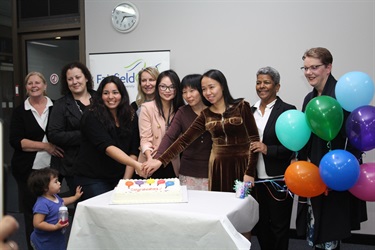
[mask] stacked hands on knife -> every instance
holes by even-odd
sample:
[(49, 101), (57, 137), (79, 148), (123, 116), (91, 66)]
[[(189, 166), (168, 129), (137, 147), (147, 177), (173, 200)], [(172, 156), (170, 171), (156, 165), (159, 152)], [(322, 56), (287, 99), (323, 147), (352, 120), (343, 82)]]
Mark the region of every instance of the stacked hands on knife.
[(146, 178), (150, 177), (153, 173), (159, 169), (162, 164), (162, 162), (161, 161), (157, 159), (153, 159), (157, 152), (157, 147), (154, 146), (154, 147), (151, 152), (150, 157), (145, 162), (138, 164), (139, 168), (136, 168), (135, 170), (138, 175), (144, 178)]
[[(135, 170), (138, 175), (144, 178), (149, 178), (156, 171), (162, 166), (162, 162), (160, 160), (152, 158), (156, 155), (157, 151), (157, 149), (155, 146), (151, 153), (149, 158), (145, 162), (141, 163), (138, 164)], [(256, 144), (252, 143), (250, 149), (255, 151), (256, 152), (262, 152), (267, 151), (267, 147), (262, 143), (258, 143)], [(255, 183), (254, 181), (254, 177), (248, 175), (244, 175), (243, 181), (251, 183), (251, 187), (253, 187)]]

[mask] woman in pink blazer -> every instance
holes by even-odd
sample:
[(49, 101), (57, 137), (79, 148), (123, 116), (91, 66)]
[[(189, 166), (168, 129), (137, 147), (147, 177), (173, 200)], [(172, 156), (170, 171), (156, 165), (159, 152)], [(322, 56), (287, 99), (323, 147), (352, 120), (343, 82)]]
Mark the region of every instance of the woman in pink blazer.
[[(182, 94), (180, 79), (174, 70), (167, 70), (159, 74), (156, 83), (155, 100), (150, 102), (143, 103), (139, 117), (140, 143), (141, 151), (138, 160), (140, 162), (144, 162), (151, 159), (155, 154), (160, 144), (162, 139), (171, 123), (174, 116), (180, 106), (184, 105)], [(156, 172), (152, 174), (151, 178), (170, 178), (178, 176), (180, 161), (179, 156), (176, 156), (166, 168), (159, 168)]]

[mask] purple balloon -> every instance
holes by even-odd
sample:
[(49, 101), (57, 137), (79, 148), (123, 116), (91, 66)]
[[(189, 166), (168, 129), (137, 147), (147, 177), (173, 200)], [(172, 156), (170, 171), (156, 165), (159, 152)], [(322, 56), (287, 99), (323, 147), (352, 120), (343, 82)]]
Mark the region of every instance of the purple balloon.
[(140, 186), (145, 182), (141, 180), (138, 180), (134, 182), (136, 183), (136, 184)]
[(365, 163), (360, 166), (360, 175), (358, 180), (356, 184), (351, 188), (349, 190), (354, 196), (362, 200), (367, 201), (375, 201), (375, 163)]
[(348, 138), (350, 143), (356, 148), (361, 151), (367, 151), (371, 150), (375, 148), (375, 107), (369, 105), (365, 105), (358, 108), (352, 111), (348, 117), (346, 121), (346, 134)]

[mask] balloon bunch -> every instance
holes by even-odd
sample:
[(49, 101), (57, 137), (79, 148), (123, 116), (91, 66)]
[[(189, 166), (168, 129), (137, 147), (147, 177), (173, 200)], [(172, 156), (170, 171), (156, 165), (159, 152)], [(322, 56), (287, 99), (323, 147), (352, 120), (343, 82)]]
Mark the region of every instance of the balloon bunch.
[[(359, 150), (365, 152), (375, 148), (375, 107), (369, 105), (374, 95), (374, 85), (369, 75), (361, 72), (350, 72), (345, 74), (338, 80), (335, 91), (337, 99), (345, 110), (351, 112), (345, 124), (346, 134), (351, 145), (352, 145)], [(360, 165), (357, 182), (348, 189), (354, 196), (365, 201), (375, 201), (375, 163), (365, 163)]]
[[(343, 108), (350, 113), (345, 124), (346, 135), (351, 145), (363, 152), (375, 149), (375, 107), (369, 105), (374, 95), (374, 85), (371, 79), (367, 74), (360, 72), (349, 72), (341, 77), (336, 84), (335, 93), (337, 99), (327, 96), (319, 96), (312, 99), (307, 105), (304, 113), (296, 110), (289, 110), (280, 115), (276, 123), (276, 134), (282, 145), (296, 153), (304, 147), (308, 141), (312, 132), (329, 144), (338, 135), (343, 125), (344, 117)], [(346, 150), (336, 149), (328, 152), (320, 161), (319, 168), (310, 162), (302, 161), (297, 161), (291, 164), (287, 169), (284, 176), (287, 187), (295, 194), (305, 197), (312, 197), (320, 195), (328, 189), (339, 191), (349, 190), (357, 198), (367, 201), (375, 201), (375, 163), (367, 163), (360, 165), (355, 156)]]

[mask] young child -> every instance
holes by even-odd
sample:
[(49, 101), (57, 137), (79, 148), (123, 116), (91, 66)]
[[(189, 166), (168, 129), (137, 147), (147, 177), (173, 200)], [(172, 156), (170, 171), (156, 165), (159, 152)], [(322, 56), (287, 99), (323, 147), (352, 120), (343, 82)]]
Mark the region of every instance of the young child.
[(34, 230), (31, 235), (31, 244), (35, 250), (54, 249), (66, 249), (66, 243), (65, 236), (62, 232), (62, 229), (69, 226), (69, 222), (61, 225), (58, 214), (60, 206), (64, 204), (65, 205), (71, 204), (80, 198), (83, 193), (80, 186), (76, 187), (76, 192), (74, 196), (61, 198), (58, 194), (60, 191), (61, 185), (58, 179), (58, 171), (50, 168), (43, 168), (32, 173), (28, 180), (28, 184), (31, 191), (38, 197), (33, 209), (33, 215), (34, 213), (33, 222)]

